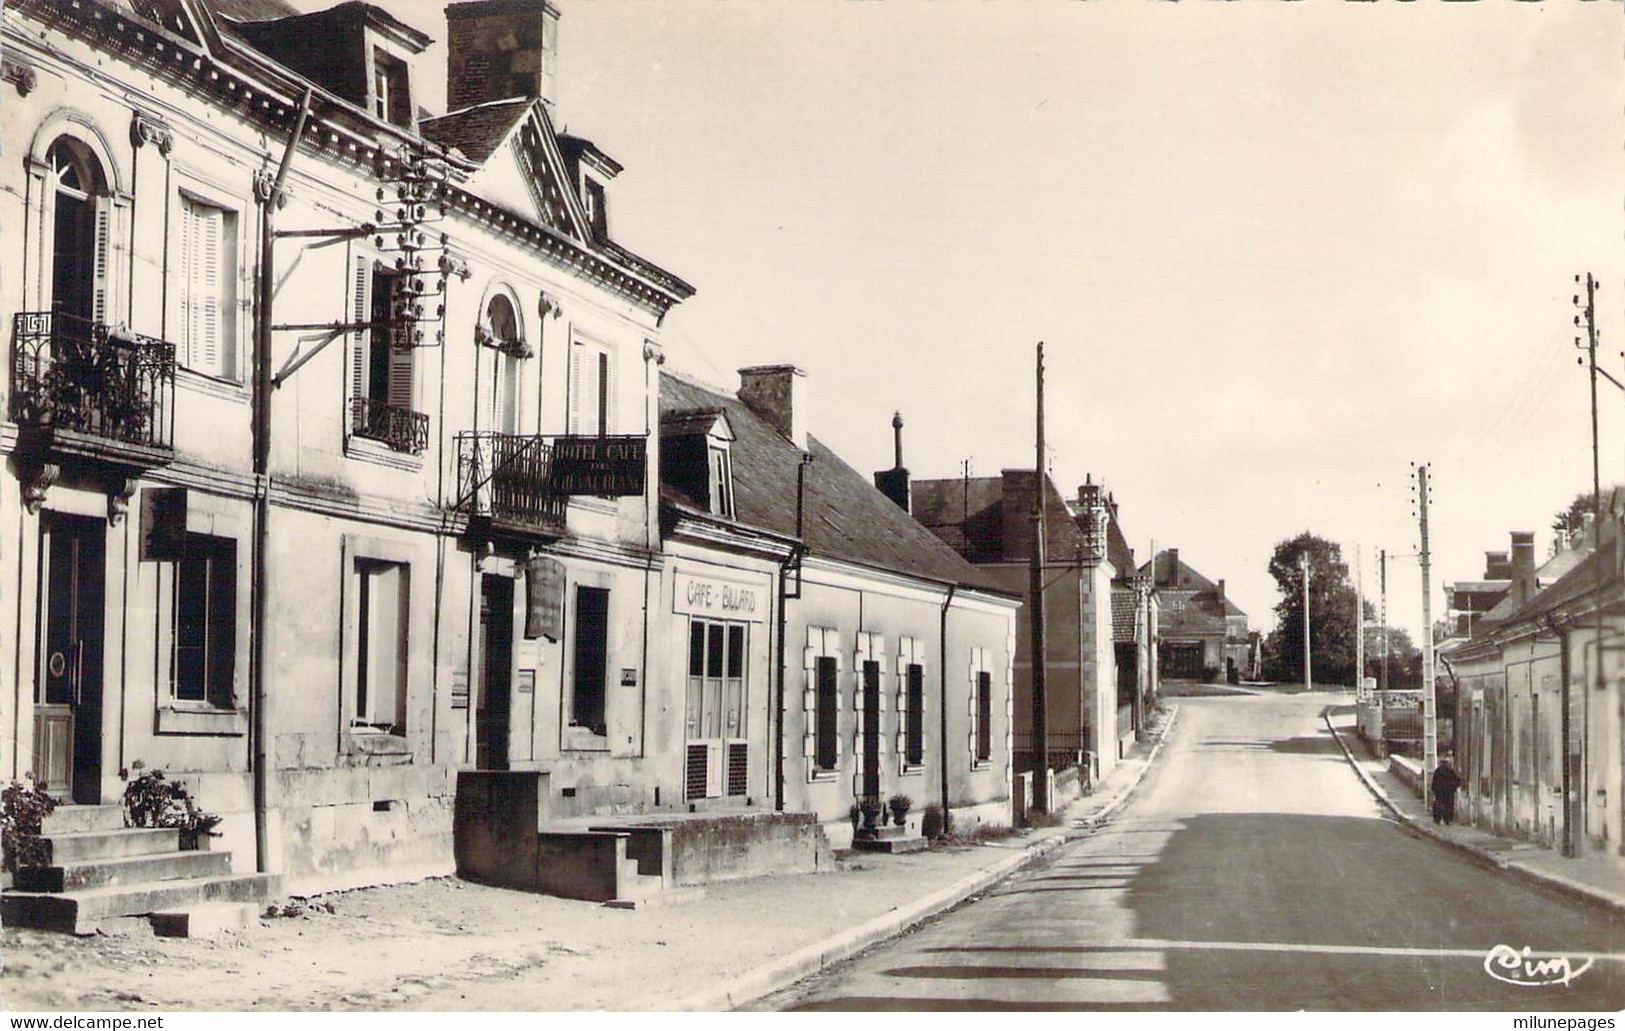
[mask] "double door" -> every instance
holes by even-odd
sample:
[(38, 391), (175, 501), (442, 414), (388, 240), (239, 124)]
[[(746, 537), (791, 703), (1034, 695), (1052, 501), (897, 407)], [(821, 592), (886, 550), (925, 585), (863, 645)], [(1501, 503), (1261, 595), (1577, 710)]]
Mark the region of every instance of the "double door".
[(99, 804), (102, 767), (103, 656), (105, 589), (105, 523), (98, 519), (47, 513), (42, 520), (42, 557), (34, 705), (34, 772), (37, 784), (48, 793), (83, 804)]

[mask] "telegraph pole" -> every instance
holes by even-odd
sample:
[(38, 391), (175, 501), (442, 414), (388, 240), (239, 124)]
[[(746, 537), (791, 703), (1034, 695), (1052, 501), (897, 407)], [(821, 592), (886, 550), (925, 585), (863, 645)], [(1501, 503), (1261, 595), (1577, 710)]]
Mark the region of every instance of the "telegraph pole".
[[(1586, 348), (1589, 362), (1593, 473), (1593, 551), (1599, 548), (1601, 531), (1600, 456), (1597, 391), (1599, 370), (1596, 358), (1598, 338), (1595, 321), (1595, 295), (1598, 285), (1594, 277), (1588, 272), (1584, 279), (1585, 292), (1582, 312), (1574, 317), (1575, 328), (1581, 328), (1583, 317), (1586, 338), (1584, 343), (1576, 336), (1575, 345)], [(1574, 856), (1578, 852), (1576, 831), (1579, 821), (1574, 818), (1571, 776), (1572, 761), (1571, 688), (1566, 677), (1561, 685), (1562, 782), (1565, 827), (1563, 850), (1564, 856)], [(1601, 603), (1601, 593), (1605, 575), (1603, 566), (1597, 563), (1596, 653), (1594, 663), (1597, 690), (1605, 689), (1606, 681), (1602, 668), (1602, 654), (1604, 627)], [(1621, 697), (1621, 729), (1625, 731), (1625, 697)], [(1577, 293), (1572, 300), (1578, 307), (1582, 298)], [(1576, 284), (1581, 276), (1575, 275)]]
[(1046, 667), (1044, 587), (1045, 537), (1044, 505), (1046, 488), (1045, 461), (1043, 342), (1038, 342), (1036, 352), (1036, 417), (1035, 484), (1033, 507), (1033, 542), (1030, 555), (1031, 669), (1033, 753), (1036, 766), (1033, 783), (1032, 809), (1040, 814), (1049, 812), (1048, 782)]
[(1356, 544), (1356, 589), (1357, 601), (1356, 624), (1356, 673), (1355, 688), (1356, 698), (1361, 698), (1364, 688), (1365, 653), (1364, 638), (1363, 595), (1363, 550), (1360, 544)]
[(1422, 590), (1423, 640), (1423, 698), (1424, 768), (1423, 793), (1424, 804), (1430, 800), (1431, 780), (1437, 764), (1437, 720), (1435, 690), (1435, 660), (1431, 614), (1430, 560), (1428, 520), (1428, 465), (1417, 466), (1420, 534), (1420, 563)]
[(1386, 590), (1386, 549), (1379, 549), (1380, 618), (1382, 626), (1382, 654), (1380, 676), (1379, 712), (1385, 717), (1386, 695), (1389, 685), (1388, 667), (1389, 663), (1390, 633), (1387, 623)]
[(1306, 691), (1313, 691), (1310, 622), (1310, 595), (1309, 591), (1310, 573), (1310, 561), (1306, 542), (1306, 548), (1300, 555), (1300, 563), (1302, 574), (1304, 674)]

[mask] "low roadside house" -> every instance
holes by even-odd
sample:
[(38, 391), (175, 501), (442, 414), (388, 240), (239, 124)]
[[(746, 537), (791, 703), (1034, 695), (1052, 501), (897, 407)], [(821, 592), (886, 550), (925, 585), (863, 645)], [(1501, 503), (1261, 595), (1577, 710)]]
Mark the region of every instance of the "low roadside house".
[(744, 801), (816, 813), (833, 845), (843, 848), (852, 838), (851, 810), (862, 798), (906, 795), (915, 803), (907, 826), (918, 832), (926, 805), (946, 808), (958, 829), (1011, 823), (1011, 691), (1018, 598), (964, 560), (813, 435), (806, 373), (792, 365), (743, 368), (737, 391), (721, 390), (669, 372), (660, 376), (663, 447), (662, 522), (673, 586), (663, 617), (674, 621), (668, 662), (688, 686), (682, 715), (690, 796)]
[(1222, 680), (1233, 671), (1239, 676), (1251, 663), (1247, 616), (1226, 594), (1224, 579), (1212, 580), (1182, 561), (1178, 548), (1170, 548), (1159, 553), (1139, 571), (1150, 578), (1159, 603), (1158, 648), (1159, 677), (1169, 680)]
[[(1602, 523), (1573, 536), (1545, 565), (1535, 567), (1533, 533), (1514, 533), (1507, 595), (1474, 623), (1472, 636), (1441, 651), (1445, 671), (1457, 684), (1453, 744), (1466, 795), (1457, 810), (1474, 823), (1555, 848), (1563, 847), (1565, 828), (1579, 853), (1618, 856), (1622, 832), (1621, 799), (1625, 792), (1625, 771), (1622, 767), (1620, 701), (1625, 684), (1625, 487), (1605, 492)], [(1570, 709), (1567, 748), (1564, 741), (1564, 685)], [(1569, 807), (1566, 814), (1563, 784), (1566, 764), (1569, 781)]]

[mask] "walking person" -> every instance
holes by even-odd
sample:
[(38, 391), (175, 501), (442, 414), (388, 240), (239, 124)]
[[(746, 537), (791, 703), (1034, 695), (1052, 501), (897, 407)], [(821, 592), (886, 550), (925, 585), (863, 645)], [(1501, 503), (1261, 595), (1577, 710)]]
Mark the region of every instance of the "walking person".
[(1452, 824), (1455, 816), (1455, 796), (1461, 785), (1460, 777), (1453, 768), (1448, 758), (1442, 758), (1432, 777), (1432, 814), (1434, 823)]

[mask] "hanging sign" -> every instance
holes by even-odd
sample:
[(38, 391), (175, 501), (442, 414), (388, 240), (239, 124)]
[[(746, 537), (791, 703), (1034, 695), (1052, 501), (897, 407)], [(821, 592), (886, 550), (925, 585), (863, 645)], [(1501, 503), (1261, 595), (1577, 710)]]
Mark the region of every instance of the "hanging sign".
[(558, 495), (635, 496), (644, 493), (646, 474), (646, 439), (641, 436), (566, 436), (558, 438), (553, 445), (551, 472), (551, 490)]
[(558, 560), (542, 556), (532, 556), (526, 563), (526, 615), (524, 635), (528, 640), (545, 636), (556, 643), (562, 635), (565, 568)]
[(674, 612), (730, 620), (752, 622), (765, 622), (767, 615), (766, 590), (761, 586), (679, 572), (674, 577)]

